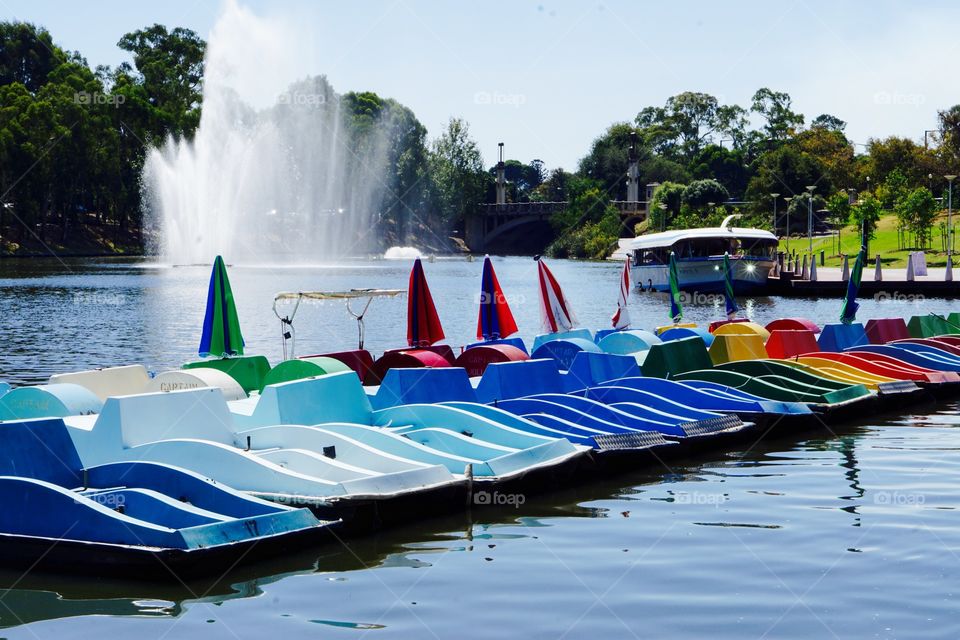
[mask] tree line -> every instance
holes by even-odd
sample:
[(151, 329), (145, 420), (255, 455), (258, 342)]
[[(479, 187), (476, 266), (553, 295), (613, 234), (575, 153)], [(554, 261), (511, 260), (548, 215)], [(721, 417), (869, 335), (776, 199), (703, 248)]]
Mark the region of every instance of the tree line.
[[(505, 161), (508, 201), (567, 202), (553, 218), (549, 252), (559, 256), (604, 257), (619, 237), (633, 233), (714, 223), (733, 211), (745, 215), (745, 224), (771, 229), (773, 205), (796, 222), (804, 220), (812, 188), (813, 208), (826, 211), (832, 222), (863, 225), (868, 236), (884, 211), (896, 214), (906, 245), (929, 247), (947, 184), (944, 176), (960, 172), (960, 105), (938, 112), (936, 129), (926, 145), (899, 136), (871, 139), (859, 146), (845, 135), (846, 122), (826, 113), (809, 120), (794, 109), (789, 94), (761, 87), (747, 106), (724, 104), (707, 93), (685, 92), (669, 98), (662, 106), (642, 107), (632, 121), (613, 123), (595, 139), (574, 171), (548, 167), (541, 159)], [(0, 27), (0, 254), (25, 246), (68, 244), (76, 237), (93, 233), (110, 247), (134, 251), (145, 245), (142, 170), (147, 152), (170, 138), (190, 140), (201, 120), (205, 43), (193, 30), (155, 25), (123, 35), (117, 46), (131, 55), (132, 63), (91, 68), (81, 54), (61, 49), (45, 29), (24, 22), (1, 22)], [(410, 108), (372, 92), (349, 92), (337, 97), (357, 145), (364, 145), (364, 132), (380, 127), (389, 132), (384, 195), (378, 214), (381, 245), (416, 243), (441, 249), (448, 233), (460, 231), (483, 202), (494, 202), (496, 167), (484, 166), (479, 147), (464, 120), (453, 117), (433, 141)], [(638, 162), (641, 185), (656, 183), (648, 220), (634, 229), (624, 229), (620, 214), (609, 201), (626, 199), (626, 172), (632, 147)], [(333, 91), (321, 76), (324, 91)]]

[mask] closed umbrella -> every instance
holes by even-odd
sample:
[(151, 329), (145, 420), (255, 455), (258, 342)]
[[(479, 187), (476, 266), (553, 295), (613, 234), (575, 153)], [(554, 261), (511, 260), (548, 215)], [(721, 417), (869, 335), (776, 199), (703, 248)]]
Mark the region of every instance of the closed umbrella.
[(613, 328), (619, 330), (628, 328), (631, 323), (628, 307), (628, 298), (630, 290), (630, 259), (626, 258), (621, 275), (617, 310), (611, 319)]
[(424, 346), (431, 345), (445, 337), (424, 273), (420, 258), (416, 258), (411, 272), (408, 286), (407, 341), (410, 346)]
[(841, 322), (845, 324), (852, 324), (856, 319), (856, 313), (860, 306), (856, 301), (860, 288), (865, 258), (865, 248), (861, 247), (848, 281), (848, 285), (846, 294), (841, 311)]
[(679, 282), (679, 273), (675, 253), (671, 251), (669, 259), (669, 277), (670, 299), (670, 316), (675, 325), (682, 320), (683, 314), (680, 295)]
[(734, 319), (739, 310), (734, 294), (733, 279), (733, 274), (728, 253), (725, 253), (723, 259), (724, 283), (724, 294), (727, 318), (730, 320)]
[(538, 259), (538, 275), (542, 324), (545, 332), (552, 333), (572, 330), (576, 325), (576, 320), (569, 304), (565, 297), (559, 284), (543, 260)]
[(217, 256), (214, 262), (209, 284), (207, 302), (198, 354), (202, 357), (212, 356), (223, 357), (243, 354), (244, 342), (241, 332), (236, 308), (224, 261), (221, 256)]
[(493, 340), (510, 336), (518, 331), (517, 326), (509, 306), (502, 291), (489, 256), (485, 256), (483, 266), (477, 330), (477, 339)]

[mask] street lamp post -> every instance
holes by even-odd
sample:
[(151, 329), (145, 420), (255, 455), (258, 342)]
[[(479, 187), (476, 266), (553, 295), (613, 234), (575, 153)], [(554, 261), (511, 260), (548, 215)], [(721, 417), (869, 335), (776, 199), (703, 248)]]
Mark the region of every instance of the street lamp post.
[(948, 214), (947, 237), (947, 256), (946, 275), (945, 279), (952, 282), (952, 261), (953, 239), (952, 214), (952, 184), (957, 175), (946, 175), (944, 176), (948, 181)]
[(808, 194), (808, 240), (809, 246), (808, 248), (811, 258), (813, 254), (812, 241), (813, 219), (813, 212), (812, 208), (813, 192), (816, 188), (816, 186), (808, 186), (806, 187)]
[(786, 239), (786, 248), (788, 255), (790, 251), (789, 243), (790, 239), (790, 211), (789, 206), (794, 197), (792, 196), (788, 196), (784, 198), (787, 204), (786, 223), (785, 233)]
[(772, 193), (770, 194), (773, 199), (773, 231), (776, 236), (777, 230), (777, 199), (780, 194), (778, 193)]

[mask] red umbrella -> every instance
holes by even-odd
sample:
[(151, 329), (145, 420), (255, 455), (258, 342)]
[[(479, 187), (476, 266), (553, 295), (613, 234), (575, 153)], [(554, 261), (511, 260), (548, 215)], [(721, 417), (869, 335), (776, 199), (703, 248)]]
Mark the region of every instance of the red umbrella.
[(438, 314), (428, 287), (420, 259), (416, 258), (410, 276), (408, 288), (408, 314), (407, 341), (410, 346), (424, 346), (431, 345), (445, 337)]

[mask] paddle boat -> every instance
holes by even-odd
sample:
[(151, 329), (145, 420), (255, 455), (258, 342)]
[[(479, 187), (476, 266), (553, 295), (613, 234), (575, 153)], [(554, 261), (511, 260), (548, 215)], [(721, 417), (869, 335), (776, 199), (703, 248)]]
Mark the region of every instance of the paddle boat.
[(587, 449), (555, 436), (525, 433), (494, 416), (479, 416), (456, 408), (423, 404), (405, 404), (374, 411), (368, 394), (352, 371), (268, 386), (260, 396), (229, 404), (240, 438), (250, 438), (245, 445), (254, 448), (282, 446), (319, 450), (323, 439), (336, 436), (353, 438), (372, 449), (428, 464), (440, 464), (458, 477), (468, 477), (472, 486), (488, 490), (499, 490), (509, 486), (531, 491), (566, 481), (576, 469)]
[[(489, 408), (480, 409), (476, 402), (520, 416), (568, 437), (594, 437), (589, 443), (595, 450), (612, 449), (616, 439), (612, 437), (607, 444), (596, 436), (619, 436), (625, 448), (634, 449), (635, 454), (663, 444), (661, 438), (681, 444), (674, 451), (689, 451), (718, 445), (721, 440), (729, 440), (746, 435), (754, 425), (742, 422), (738, 417), (694, 409), (663, 399), (658, 408), (628, 402), (610, 405), (589, 398), (586, 393), (568, 393), (555, 362), (550, 360), (531, 360), (522, 362), (491, 364), (473, 388), (463, 370), (392, 370), (372, 398), (375, 407), (392, 407), (408, 403), (456, 401), (458, 407), (489, 415)], [(527, 423), (517, 427), (531, 429)], [(629, 455), (623, 450), (618, 457)]]
[(176, 466), (144, 462), (129, 462), (84, 466), (61, 418), (0, 422), (0, 494), (7, 505), (0, 515), (0, 565), (21, 569), (120, 575), (131, 578), (180, 579), (222, 571), (240, 563), (280, 553), (324, 539), (330, 522), (319, 521), (310, 511), (271, 503), (241, 493)]
[(61, 417), (84, 465), (90, 466), (123, 461), (147, 461), (181, 466), (255, 496), (285, 504), (311, 508), (320, 518), (345, 520), (346, 534), (364, 532), (423, 515), (430, 515), (460, 508), (468, 498), (467, 479), (453, 474), (440, 464), (421, 462), (386, 453), (352, 439), (331, 434), (323, 446), (310, 451), (297, 447), (272, 446), (264, 451), (253, 448), (247, 434), (239, 433), (221, 391), (214, 388), (173, 391), (111, 397), (102, 403), (91, 392), (77, 385), (65, 383), (15, 389), (0, 399), (0, 420), (46, 417)]

